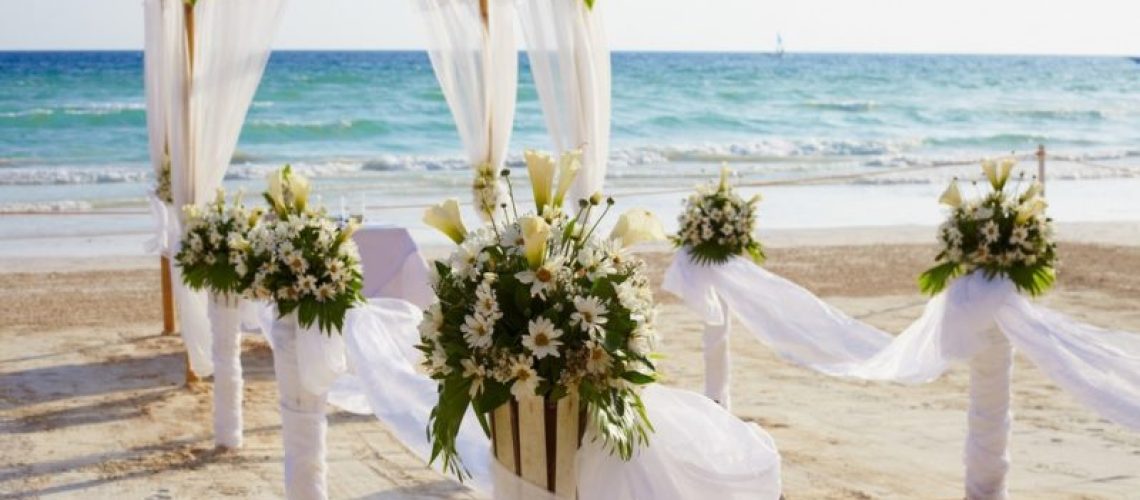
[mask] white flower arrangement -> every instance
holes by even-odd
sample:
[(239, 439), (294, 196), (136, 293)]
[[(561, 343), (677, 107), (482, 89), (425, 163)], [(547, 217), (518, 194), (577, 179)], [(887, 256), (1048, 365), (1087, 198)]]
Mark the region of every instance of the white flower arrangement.
[(173, 203), (173, 199), (171, 179), (171, 159), (168, 152), (164, 152), (163, 157), (163, 161), (159, 172), (156, 177), (154, 193), (159, 200), (168, 205)]
[[(437, 300), (425, 313), (418, 348), (424, 353), (426, 369), (440, 384), (440, 397), (428, 428), (434, 446), (433, 457), (441, 457), (445, 468), (463, 478), (464, 472), (454, 446), (459, 424), (470, 406), (487, 431), (487, 414), (511, 400), (537, 396), (553, 401), (577, 392), (601, 440), (627, 460), (637, 445), (646, 443), (651, 428), (637, 388), (657, 379), (650, 354), (655, 342), (655, 307), (644, 263), (626, 253), (625, 247), (662, 233), (655, 220), (641, 212), (645, 224), (622, 224), (606, 239), (594, 235), (599, 223), (614, 204), (613, 198), (603, 201), (600, 194), (580, 202), (573, 217), (560, 211), (561, 201), (577, 170), (577, 154), (564, 155), (558, 168), (548, 155), (526, 152), (527, 165), (534, 187), (537, 213), (519, 215), (513, 203), (491, 216), (486, 226), (467, 232), (454, 199), (446, 201), (427, 210), (424, 221), (442, 232), (459, 245), (448, 258), (434, 262), (433, 287)], [(557, 188), (553, 182), (555, 170), (563, 172)], [(510, 171), (502, 171), (509, 187)]]
[(264, 195), (273, 211), (273, 216), (254, 228), (249, 237), (251, 280), (248, 293), (254, 299), (274, 301), (281, 317), (296, 311), (299, 325), (306, 328), (316, 323), (323, 332), (329, 333), (341, 330), (348, 310), (363, 299), (361, 292), (363, 285), (358, 249), (350, 237), (357, 226), (352, 221), (342, 228), (324, 213), (324, 209), (312, 210), (307, 205), (309, 186), (305, 178), (291, 172), (291, 167), (287, 166), (269, 176), (269, 190)]
[(679, 231), (672, 239), (677, 247), (684, 248), (698, 264), (722, 264), (735, 255), (747, 255), (756, 263), (762, 263), (765, 257), (760, 243), (754, 238), (755, 213), (759, 195), (746, 201), (734, 192), (728, 182), (729, 168), (723, 167), (719, 184), (698, 186), (697, 192), (685, 199), (684, 209), (679, 217)]
[(935, 294), (942, 290), (957, 276), (979, 271), (989, 278), (1001, 275), (1009, 278), (1018, 289), (1035, 296), (1044, 293), (1053, 285), (1055, 278), (1056, 245), (1052, 240), (1052, 220), (1045, 216), (1046, 204), (1040, 183), (1032, 181), (1022, 193), (1019, 185), (1008, 190), (1008, 180), (1017, 161), (1007, 158), (1001, 164), (986, 160), (982, 167), (992, 191), (979, 199), (963, 201), (956, 179), (951, 182), (939, 201), (951, 208), (948, 220), (939, 227), (939, 239), (943, 247), (936, 258), (938, 264), (922, 274), (919, 279), (920, 288), (926, 293)]
[(218, 189), (214, 201), (203, 207), (188, 204), (183, 209), (185, 227), (180, 249), (174, 259), (181, 268), (183, 281), (193, 289), (205, 289), (218, 294), (241, 295), (249, 288), (251, 280), (249, 269), (249, 236), (252, 230), (257, 227), (262, 214), (260, 209), (247, 210), (241, 200), (242, 192), (235, 195), (232, 205), (227, 206), (224, 189)]

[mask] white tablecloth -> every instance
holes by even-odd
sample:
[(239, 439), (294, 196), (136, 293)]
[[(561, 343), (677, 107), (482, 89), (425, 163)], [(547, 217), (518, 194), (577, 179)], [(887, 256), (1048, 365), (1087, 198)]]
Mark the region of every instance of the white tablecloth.
[(429, 282), (427, 265), (417, 246), (406, 228), (382, 224), (366, 224), (352, 235), (360, 250), (364, 279), (363, 295), (367, 298), (394, 298), (406, 300), (421, 308), (426, 308), (433, 301), (433, 294)]

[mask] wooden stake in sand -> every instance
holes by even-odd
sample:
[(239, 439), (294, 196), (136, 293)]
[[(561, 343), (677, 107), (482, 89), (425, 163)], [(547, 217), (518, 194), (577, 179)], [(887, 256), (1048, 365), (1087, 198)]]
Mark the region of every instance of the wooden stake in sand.
[(1040, 144), (1037, 150), (1036, 154), (1038, 161), (1038, 167), (1039, 171), (1038, 176), (1039, 181), (1042, 187), (1042, 195), (1044, 195), (1045, 189), (1045, 167), (1046, 151), (1044, 145)]
[(163, 335), (174, 335), (177, 329), (177, 322), (172, 289), (172, 271), (170, 258), (164, 255), (160, 257), (162, 299), (163, 317)]
[[(192, 3), (188, 2), (183, 4), (184, 10), (184, 23), (186, 36), (187, 48), (186, 54), (187, 58), (186, 85), (184, 85), (184, 97), (186, 105), (183, 120), (189, 120), (189, 106), (190, 92), (189, 83), (192, 79), (191, 76), (193, 72), (194, 60), (194, 7)], [(191, 368), (189, 356), (189, 352), (185, 352), (185, 382), (187, 386), (191, 385), (199, 381), (199, 377), (195, 374)], [(185, 129), (187, 134), (191, 130), (187, 123)]]

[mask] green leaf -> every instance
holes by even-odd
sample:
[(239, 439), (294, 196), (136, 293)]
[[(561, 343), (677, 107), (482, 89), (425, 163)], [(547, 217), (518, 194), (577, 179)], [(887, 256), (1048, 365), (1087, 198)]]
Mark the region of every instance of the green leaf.
[(594, 6), (596, 0), (583, 0), (585, 3), (588, 9), (592, 9)]
[(946, 262), (935, 266), (922, 273), (918, 280), (919, 287), (922, 293), (930, 295), (935, 295), (945, 289), (951, 279), (959, 276), (962, 272), (962, 266), (955, 262)]

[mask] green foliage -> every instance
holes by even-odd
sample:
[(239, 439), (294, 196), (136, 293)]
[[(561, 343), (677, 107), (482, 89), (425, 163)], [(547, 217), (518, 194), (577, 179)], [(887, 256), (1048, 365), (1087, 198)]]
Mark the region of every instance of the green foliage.
[(761, 244), (754, 238), (755, 216), (758, 196), (746, 201), (739, 197), (728, 183), (726, 169), (719, 185), (702, 186), (697, 192), (686, 199), (684, 209), (679, 217), (679, 232), (670, 238), (676, 247), (685, 249), (689, 256), (699, 265), (721, 265), (738, 255), (746, 256), (759, 265), (766, 259)]
[(989, 185), (996, 188), (981, 199), (962, 203), (953, 184), (944, 197), (953, 204), (948, 220), (939, 228), (939, 240), (943, 247), (936, 257), (937, 264), (920, 275), (918, 282), (921, 292), (933, 295), (945, 289), (954, 278), (980, 271), (987, 278), (1003, 277), (1009, 279), (1019, 291), (1035, 296), (1043, 294), (1053, 286), (1055, 279), (1056, 245), (1052, 241), (1052, 221), (1044, 215), (1045, 201), (1038, 196), (1038, 186), (1032, 185), (1023, 193), (1019, 193), (1017, 187), (1010, 187), (1002, 171), (990, 163), (990, 172), (995, 174)]
[(209, 291), (214, 293), (239, 295), (246, 292), (252, 282), (252, 274), (249, 270), (249, 248), (248, 239), (249, 231), (258, 224), (261, 214), (259, 210), (247, 211), (240, 201), (240, 192), (231, 206), (227, 206), (223, 191), (219, 190), (215, 200), (202, 209), (191, 205), (184, 207), (185, 227), (180, 250), (174, 257), (181, 270), (183, 282), (192, 289)]

